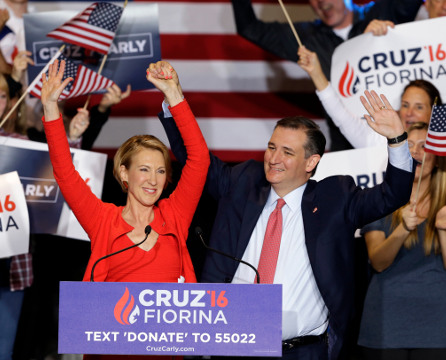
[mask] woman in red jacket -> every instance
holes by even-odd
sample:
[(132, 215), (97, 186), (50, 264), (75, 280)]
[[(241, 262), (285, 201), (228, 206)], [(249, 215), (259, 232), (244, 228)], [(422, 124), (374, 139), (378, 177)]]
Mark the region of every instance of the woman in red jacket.
[(41, 98), (44, 110), (44, 125), (55, 176), (65, 199), (91, 240), (91, 255), (83, 281), (90, 280), (91, 270), (96, 261), (106, 255), (140, 242), (145, 237), (147, 224), (151, 226), (151, 230), (146, 241), (140, 245), (99, 262), (94, 271), (94, 281), (157, 282), (196, 282), (191, 260), (186, 247), (186, 240), (190, 224), (204, 185), (209, 164), (209, 156), (207, 146), (188, 104), (183, 98), (176, 73), (169, 63), (162, 61), (151, 65), (147, 71), (147, 79), (163, 93), (181, 133), (188, 152), (188, 159), (176, 188), (168, 199), (158, 200), (171, 177), (171, 166), (167, 147), (154, 136), (140, 135), (132, 137), (121, 146), (114, 159), (114, 174), (124, 190), (128, 193), (126, 205), (122, 207), (103, 202), (92, 193), (89, 187), (74, 169), (62, 121), (57, 104), (59, 95), (72, 78), (62, 79), (65, 67), (64, 60), (60, 64), (60, 69), (57, 60), (49, 67), (48, 76), (42, 75), (43, 86)]

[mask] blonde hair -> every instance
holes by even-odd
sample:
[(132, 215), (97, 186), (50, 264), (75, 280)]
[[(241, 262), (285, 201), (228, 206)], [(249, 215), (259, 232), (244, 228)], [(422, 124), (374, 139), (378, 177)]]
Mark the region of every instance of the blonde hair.
[(130, 138), (122, 144), (115, 154), (114, 159), (113, 175), (120, 184), (123, 191), (127, 193), (127, 188), (121, 179), (120, 170), (121, 165), (124, 165), (128, 169), (130, 168), (132, 157), (142, 149), (148, 149), (160, 151), (162, 154), (164, 159), (166, 170), (166, 176), (167, 180), (166, 185), (171, 182), (172, 174), (172, 168), (171, 161), (168, 149), (164, 143), (154, 136), (150, 135), (137, 135)]
[[(441, 251), (438, 235), (435, 225), (437, 212), (446, 204), (446, 157), (436, 157), (437, 165), (432, 171), (430, 185), (426, 192), (420, 196), (418, 203), (420, 203), (424, 200), (429, 198), (430, 202), (430, 205), (427, 217), (423, 244), (424, 250), (426, 256), (432, 253), (432, 249), (435, 254), (439, 254)], [(404, 241), (404, 246), (409, 249), (419, 242), (417, 228), (409, 233), (408, 238)], [(406, 204), (406, 205), (394, 212), (392, 218), (392, 230), (402, 222), (402, 210), (410, 204)], [(409, 133), (414, 130), (428, 130), (428, 124), (420, 122), (412, 124), (408, 130)]]

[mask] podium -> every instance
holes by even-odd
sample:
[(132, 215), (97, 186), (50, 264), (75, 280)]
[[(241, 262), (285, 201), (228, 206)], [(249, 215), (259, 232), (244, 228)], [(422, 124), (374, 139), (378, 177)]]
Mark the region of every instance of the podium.
[(282, 353), (282, 289), (282, 285), (254, 284), (143, 283), (81, 282), (60, 282), (59, 331), (59, 354), (104, 354), (210, 356), (267, 356), (280, 357)]

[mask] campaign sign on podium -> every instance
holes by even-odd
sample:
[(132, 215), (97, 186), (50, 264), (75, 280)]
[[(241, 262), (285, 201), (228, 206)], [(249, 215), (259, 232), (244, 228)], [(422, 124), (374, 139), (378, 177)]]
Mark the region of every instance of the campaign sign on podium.
[(210, 284), (80, 282), (60, 282), (59, 334), (59, 354), (118, 354), (141, 355), (183, 355), (267, 356), (280, 357), (282, 353), (281, 339), (282, 329), (282, 285)]

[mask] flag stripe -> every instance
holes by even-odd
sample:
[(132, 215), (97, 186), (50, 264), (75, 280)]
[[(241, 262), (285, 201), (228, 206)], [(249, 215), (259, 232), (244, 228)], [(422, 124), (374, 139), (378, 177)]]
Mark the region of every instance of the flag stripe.
[(76, 29), (82, 30), (84, 35), (90, 33), (95, 35), (99, 37), (103, 37), (106, 40), (112, 40), (114, 37), (115, 33), (106, 29), (103, 29), (85, 22), (79, 22), (75, 21), (67, 25), (67, 27), (72, 27)]
[[(234, 163), (242, 161), (250, 160), (263, 161), (264, 155), (264, 150), (251, 150), (253, 151), (245, 150), (213, 150), (212, 153), (220, 159), (224, 160), (226, 162), (234, 162)], [(109, 158), (113, 158), (117, 150), (116, 148), (110, 147), (94, 147), (94, 151), (102, 153), (107, 154)], [(170, 155), (172, 159), (176, 159), (174, 155), (170, 150)]]
[[(62, 100), (97, 91), (102, 90), (113, 85), (114, 82), (102, 76), (82, 65), (76, 65), (62, 56), (59, 56), (59, 60), (66, 60), (66, 65), (64, 79), (68, 77), (74, 77), (74, 83), (68, 85), (62, 92), (59, 99)], [(41, 77), (38, 82), (29, 90), (30, 94), (40, 98), (42, 86)]]
[(431, 117), (428, 130), (427, 135), (425, 146), (425, 151), (436, 154), (438, 156), (446, 156), (446, 105), (440, 105), (438, 106), (433, 106)]
[[(190, 105), (194, 113), (197, 118), (209, 118), (213, 117), (233, 119), (247, 118), (248, 119), (279, 119), (283, 117), (299, 115), (314, 118), (323, 118), (323, 113), (318, 107), (307, 107), (314, 95), (315, 94), (309, 94), (305, 96), (301, 95), (297, 101), (291, 101), (297, 94), (287, 93), (236, 93), (214, 92), (210, 93), (196, 92), (185, 92), (185, 97)], [(121, 104), (117, 105), (113, 107), (113, 116), (128, 117), (142, 117), (153, 116), (161, 111), (161, 104), (163, 100), (163, 95), (155, 90), (148, 92), (135, 92)], [(86, 100), (83, 96), (70, 101), (67, 106), (75, 109), (82, 105)], [(91, 104), (95, 104), (100, 101), (101, 95), (93, 95), (91, 99)]]
[(178, 34), (161, 34), (161, 47), (163, 57), (172, 59), (191, 60), (200, 60), (204, 59), (213, 60), (248, 60), (279, 61), (281, 59), (272, 54), (265, 51), (243, 38), (237, 35), (221, 35), (199, 34), (188, 35)]
[(442, 133), (435, 132), (431, 130), (429, 133), (429, 139), (434, 142), (437, 140), (438, 141), (445, 141), (446, 139), (446, 134)]
[(94, 3), (82, 12), (58, 28), (46, 35), (63, 41), (81, 46), (98, 52), (106, 55), (114, 37), (116, 28), (122, 13), (123, 8), (119, 6), (108, 3)]
[(434, 148), (438, 148), (438, 149), (442, 148), (446, 149), (446, 142), (445, 144), (446, 139), (442, 142), (436, 142), (428, 141), (426, 142), (425, 147)]
[[(199, 118), (198, 123), (208, 144), (213, 144), (211, 151), (215, 154), (219, 154), (223, 156), (224, 161), (240, 161), (250, 159), (253, 153), (257, 154), (259, 160), (261, 160), (276, 121), (276, 119), (237, 119), (217, 118)], [(102, 152), (108, 149), (109, 154), (114, 153), (109, 149), (115, 149), (127, 139), (136, 134), (151, 134), (156, 136), (165, 143), (169, 144), (164, 130), (160, 122), (156, 117), (151, 116), (143, 118), (114, 117), (107, 123), (108, 131), (102, 131), (95, 143), (94, 149)], [(320, 125), (324, 127), (324, 121), (316, 120)]]
[(110, 42), (114, 37), (114, 33), (108, 31), (106, 32), (101, 32), (97, 31), (97, 27), (91, 26), (87, 24), (80, 25), (75, 23), (67, 24), (63, 29), (57, 29), (52, 33), (57, 33), (57, 32), (70, 34), (74, 35), (78, 35), (83, 38), (90, 39), (95, 39), (105, 44)]
[(71, 34), (68, 32), (53, 31), (55, 32), (48, 34), (48, 36), (56, 39), (83, 47), (94, 51), (101, 50), (101, 52), (108, 52), (109, 47), (110, 45), (105, 44), (91, 40), (75, 34)]
[(274, 62), (258, 61), (234, 61), (226, 60), (222, 61), (214, 60), (209, 61), (205, 60), (200, 61), (176, 60), (165, 57), (163, 58), (170, 61), (179, 74), (183, 89), (187, 91), (210, 92), (278, 92), (314, 93), (314, 87), (311, 81), (307, 75), (298, 65), (288, 61), (278, 61)]

